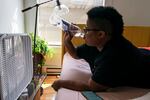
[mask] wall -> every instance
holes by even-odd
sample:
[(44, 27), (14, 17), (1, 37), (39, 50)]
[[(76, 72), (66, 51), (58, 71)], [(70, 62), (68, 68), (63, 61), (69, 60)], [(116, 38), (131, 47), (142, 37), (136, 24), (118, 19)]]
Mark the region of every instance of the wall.
[(110, 5), (116, 8), (123, 16), (124, 22), (126, 27), (127, 26), (150, 26), (150, 20), (149, 22), (150, 16), (150, 12), (149, 14), (150, 5), (149, 7), (150, 1), (150, 0), (106, 0), (106, 5)]
[[(29, 10), (25, 12), (24, 11), (24, 15), (25, 19), (24, 17), (25, 21), (25, 32), (30, 33), (30, 32), (34, 32), (35, 24), (35, 18), (36, 10), (37, 9), (33, 8)], [(36, 0), (24, 0), (24, 8), (32, 7), (32, 6), (36, 4)]]
[(144, 46), (150, 46), (150, 22), (149, 20), (150, 18), (149, 8), (150, 9), (149, 3), (150, 5), (150, 0), (106, 0), (106, 4), (107, 6), (111, 6), (115, 7), (122, 15), (124, 20), (125, 29), (124, 27), (124, 36), (129, 40), (135, 45), (139, 47)]
[(23, 0), (0, 0), (0, 33), (24, 33), (24, 21), (23, 12), (22, 14), (21, 9), (23, 9)]

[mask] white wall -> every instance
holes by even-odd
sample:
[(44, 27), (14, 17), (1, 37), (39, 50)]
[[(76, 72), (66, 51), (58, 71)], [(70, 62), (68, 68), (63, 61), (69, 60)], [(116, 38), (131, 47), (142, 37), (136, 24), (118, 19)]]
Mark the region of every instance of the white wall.
[(23, 7), (23, 0), (0, 0), (0, 33), (24, 33), (24, 20), (23, 13), (21, 11)]
[(110, 5), (116, 8), (123, 16), (124, 21), (126, 26), (150, 26), (150, 12), (149, 14), (150, 10), (149, 12), (150, 8), (150, 0), (106, 0), (106, 5)]
[[(25, 32), (30, 33), (30, 32), (34, 32), (35, 24), (35, 16), (36, 10), (37, 9), (33, 8), (29, 10), (25, 12), (24, 11), (25, 23)], [(24, 9), (30, 7), (31, 7), (36, 4), (36, 0), (24, 0)]]
[[(122, 14), (124, 21), (125, 26), (150, 26), (150, 0), (105, 0), (106, 7), (107, 6), (112, 6), (114, 7)], [(67, 20), (77, 23), (85, 23), (87, 18), (86, 17), (86, 13), (87, 11), (82, 9), (77, 11), (78, 10), (75, 10), (71, 9), (69, 14), (65, 16)]]

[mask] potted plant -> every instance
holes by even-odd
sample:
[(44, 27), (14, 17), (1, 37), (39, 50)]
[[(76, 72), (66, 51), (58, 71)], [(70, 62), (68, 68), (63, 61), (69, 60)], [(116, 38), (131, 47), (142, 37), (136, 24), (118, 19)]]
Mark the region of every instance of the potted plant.
[(35, 50), (34, 49), (34, 34), (33, 33), (29, 33), (30, 36), (32, 40), (32, 50), (33, 56), (34, 70), (34, 74), (41, 74), (42, 72), (42, 67), (45, 63), (46, 59), (45, 61), (45, 56), (50, 56), (48, 57), (52, 58), (54, 54), (54, 49), (49, 47), (47, 42), (39, 36), (36, 36), (36, 41), (35, 45), (36, 43)]

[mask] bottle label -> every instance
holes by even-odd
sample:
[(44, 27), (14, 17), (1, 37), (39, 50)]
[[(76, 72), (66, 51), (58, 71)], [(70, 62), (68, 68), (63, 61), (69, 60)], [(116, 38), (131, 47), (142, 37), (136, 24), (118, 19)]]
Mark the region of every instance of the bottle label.
[(62, 28), (64, 32), (66, 32), (70, 33), (74, 36), (79, 37), (84, 37), (80, 35), (83, 35), (80, 28), (77, 26), (66, 21), (62, 19)]
[(63, 31), (66, 31), (64, 32), (69, 31), (70, 23), (66, 22), (68, 21), (62, 20), (62, 25)]

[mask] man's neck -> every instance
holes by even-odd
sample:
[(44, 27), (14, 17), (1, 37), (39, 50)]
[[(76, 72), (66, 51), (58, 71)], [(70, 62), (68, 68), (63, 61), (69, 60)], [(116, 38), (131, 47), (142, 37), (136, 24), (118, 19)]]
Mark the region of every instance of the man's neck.
[(100, 51), (101, 52), (103, 48), (104, 47), (97, 47), (98, 51)]
[(107, 44), (107, 42), (111, 39), (109, 37), (105, 38), (102, 42), (101, 40), (101, 44), (98, 46), (97, 47), (98, 50), (101, 51), (102, 51), (103, 47)]

